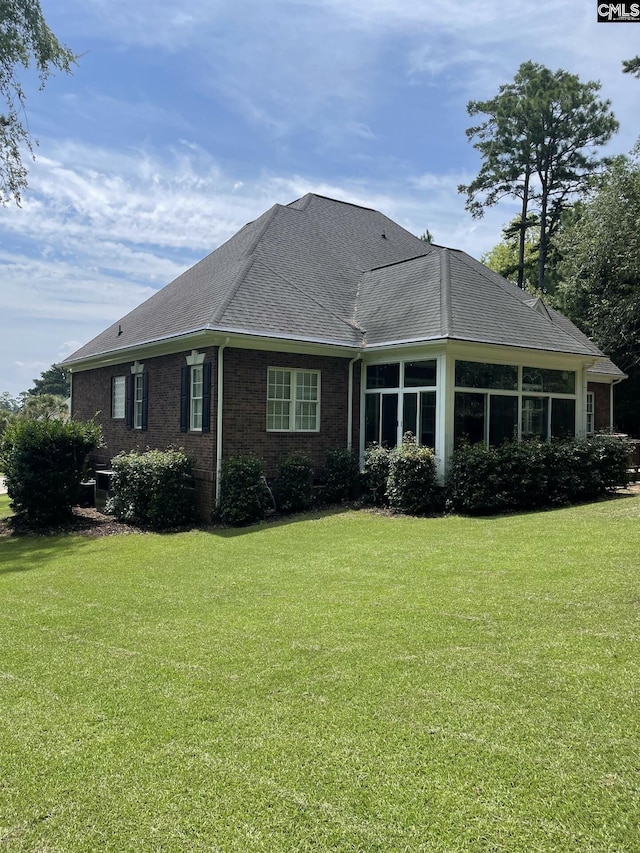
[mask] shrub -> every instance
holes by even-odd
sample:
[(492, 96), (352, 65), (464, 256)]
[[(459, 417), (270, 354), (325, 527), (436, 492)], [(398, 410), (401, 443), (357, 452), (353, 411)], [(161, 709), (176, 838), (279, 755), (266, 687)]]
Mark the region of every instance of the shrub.
[(93, 422), (46, 420), (32, 420), (24, 418), (16, 418), (6, 426), (0, 447), (0, 467), (4, 472), (7, 489), (15, 513), (34, 524), (45, 525), (60, 522), (69, 518), (78, 499), (80, 481), (86, 456), (102, 444), (102, 434), (99, 426)]
[(415, 515), (423, 515), (433, 510), (436, 490), (436, 470), (434, 453), (427, 447), (418, 445), (414, 437), (408, 432), (403, 438), (402, 444), (391, 451), (389, 458), (389, 473), (387, 481), (387, 495), (391, 508), (399, 512)]
[(322, 499), (328, 503), (337, 503), (350, 500), (356, 497), (358, 491), (360, 475), (358, 458), (352, 451), (345, 448), (330, 450), (326, 453), (325, 474), (325, 481), (322, 491)]
[(387, 481), (389, 473), (389, 462), (390, 450), (374, 442), (366, 449), (364, 468), (363, 483), (368, 499), (375, 505), (384, 505), (387, 501)]
[(283, 457), (279, 464), (277, 479), (274, 485), (274, 494), (277, 507), (281, 511), (287, 513), (304, 511), (310, 507), (313, 499), (313, 488), (314, 474), (312, 462), (306, 455), (293, 453)]
[(218, 510), (218, 517), (226, 523), (235, 526), (250, 524), (262, 520), (269, 504), (269, 497), (261, 461), (254, 456), (237, 456), (222, 460), (220, 504)]
[(111, 465), (113, 472), (112, 484), (113, 496), (107, 503), (107, 511), (115, 515), (117, 519), (157, 529), (163, 529), (185, 525), (195, 518), (195, 493), (191, 460), (182, 450), (170, 449), (165, 451), (149, 450), (145, 452), (134, 451), (120, 454), (113, 458)]
[(497, 447), (486, 447), (482, 444), (459, 446), (451, 457), (446, 487), (448, 509), (467, 514), (486, 514), (567, 504), (595, 498), (610, 490), (627, 483), (628, 448), (624, 441), (610, 436), (599, 436), (590, 438), (544, 443), (539, 441), (507, 442)]

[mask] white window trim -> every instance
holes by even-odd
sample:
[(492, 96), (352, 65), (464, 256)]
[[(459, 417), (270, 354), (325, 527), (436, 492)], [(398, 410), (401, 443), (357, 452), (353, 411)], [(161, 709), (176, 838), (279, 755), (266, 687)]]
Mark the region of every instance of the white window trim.
[(586, 431), (587, 435), (591, 435), (595, 434), (595, 393), (592, 391), (586, 391)]
[(133, 405), (133, 428), (137, 430), (142, 430), (143, 412), (144, 385), (143, 382), (143, 372), (141, 371), (134, 374)]
[[(266, 432), (281, 433), (320, 433), (321, 413), (320, 409), (321, 403), (321, 371), (312, 369), (302, 369), (274, 366), (269, 366), (267, 370), (267, 394), (266, 417)], [(297, 374), (312, 374), (317, 376), (317, 399), (313, 401), (299, 401), (303, 402), (315, 402), (316, 408), (316, 426), (311, 429), (298, 429), (295, 425), (296, 398), (297, 380)], [(290, 383), (291, 395), (288, 400), (269, 398), (269, 376), (272, 371), (281, 371), (290, 374)], [(269, 402), (289, 402), (289, 427), (281, 429), (269, 427)]]

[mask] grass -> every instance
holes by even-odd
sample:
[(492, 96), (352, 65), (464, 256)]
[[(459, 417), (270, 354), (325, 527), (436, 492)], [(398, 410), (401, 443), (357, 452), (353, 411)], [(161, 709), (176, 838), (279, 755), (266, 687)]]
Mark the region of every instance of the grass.
[(624, 498), (565, 510), (493, 519), (416, 519), (349, 512), (321, 515), (237, 531), (197, 531), (176, 535), (135, 535), (97, 539), (75, 536), (0, 540), (0, 848), (4, 851), (225, 851), (473, 851), (615, 853), (640, 850), (639, 643), (640, 498)]

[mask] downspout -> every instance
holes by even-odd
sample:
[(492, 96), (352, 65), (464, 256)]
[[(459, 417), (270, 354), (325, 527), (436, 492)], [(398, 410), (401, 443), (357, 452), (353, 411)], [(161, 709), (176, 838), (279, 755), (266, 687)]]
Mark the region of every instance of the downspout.
[(219, 507), (221, 496), (220, 492), (223, 442), (223, 390), (224, 368), (224, 360), (223, 353), (229, 341), (229, 336), (218, 348), (217, 369), (217, 400), (216, 423), (216, 507)]
[(354, 373), (353, 368), (354, 364), (361, 359), (362, 356), (360, 352), (358, 355), (349, 362), (348, 371), (349, 378), (348, 391), (348, 406), (347, 419), (348, 423), (347, 448), (350, 452), (352, 449), (352, 437), (353, 415), (353, 377)]

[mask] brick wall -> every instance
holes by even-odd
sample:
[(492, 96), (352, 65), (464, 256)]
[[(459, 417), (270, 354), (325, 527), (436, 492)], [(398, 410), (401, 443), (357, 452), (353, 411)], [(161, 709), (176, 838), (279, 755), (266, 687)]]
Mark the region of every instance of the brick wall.
[(604, 383), (588, 382), (588, 391), (594, 393), (594, 427), (596, 432), (610, 429), (610, 385)]
[[(293, 451), (302, 451), (310, 455), (316, 467), (321, 469), (327, 449), (347, 446), (348, 358), (322, 357), (227, 348), (224, 352), (224, 389), (223, 456), (252, 453), (264, 459), (267, 476), (275, 475), (280, 457)], [(215, 503), (215, 477), (217, 394), (217, 347), (204, 349), (205, 359), (212, 362), (211, 415), (211, 433), (180, 433), (180, 370), (186, 363), (184, 353), (142, 360), (149, 377), (148, 430), (127, 430), (125, 419), (111, 418), (111, 377), (128, 375), (133, 362), (73, 374), (72, 415), (79, 419), (89, 419), (95, 415), (103, 430), (106, 446), (93, 454), (90, 461), (94, 468), (109, 467), (111, 458), (119, 452), (137, 449), (181, 447), (194, 458), (198, 511), (203, 518), (209, 517)], [(266, 425), (267, 370), (269, 366), (321, 371), (320, 433), (267, 433)], [(353, 448), (358, 450), (359, 412), (359, 370), (356, 370), (353, 400)]]

